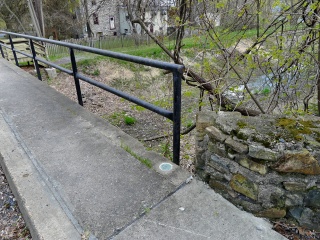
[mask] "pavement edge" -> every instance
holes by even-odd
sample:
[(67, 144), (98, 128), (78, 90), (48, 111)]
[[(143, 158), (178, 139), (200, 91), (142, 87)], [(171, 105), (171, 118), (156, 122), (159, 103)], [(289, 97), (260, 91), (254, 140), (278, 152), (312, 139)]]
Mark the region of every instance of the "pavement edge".
[(28, 155), (23, 148), (9, 126), (4, 117), (2, 111), (0, 111), (0, 163), (2, 167), (12, 191), (17, 200), (19, 208), (31, 233), (33, 239), (47, 240), (66, 239), (66, 240), (81, 239), (81, 233), (68, 217), (53, 194), (41, 175), (35, 167)]

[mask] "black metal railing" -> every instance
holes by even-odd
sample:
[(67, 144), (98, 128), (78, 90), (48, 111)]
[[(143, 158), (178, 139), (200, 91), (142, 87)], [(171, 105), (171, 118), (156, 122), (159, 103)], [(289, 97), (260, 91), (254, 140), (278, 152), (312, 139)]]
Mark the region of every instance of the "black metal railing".
[[(39, 81), (42, 80), (38, 62), (41, 62), (68, 74), (74, 76), (75, 85), (79, 104), (83, 106), (80, 83), (80, 79), (84, 81), (107, 91), (156, 113), (169, 119), (173, 122), (173, 162), (178, 165), (180, 161), (180, 138), (181, 116), (181, 80), (184, 67), (181, 65), (144, 58), (105, 50), (68, 43), (27, 35), (3, 31), (0, 31), (2, 33), (7, 34), (10, 42), (10, 46), (0, 43), (0, 51), (3, 58), (5, 57), (3, 48), (11, 49), (14, 59), (16, 65), (19, 66), (19, 62), (17, 57), (17, 53), (33, 59)], [(123, 60), (140, 64), (170, 71), (173, 75), (173, 107), (172, 111), (165, 109), (159, 107), (123, 92), (83, 75), (78, 72), (75, 57), (74, 50), (88, 52), (109, 57)], [(72, 70), (68, 69), (39, 57), (37, 57), (34, 45), (34, 41), (55, 44), (69, 48)], [(29, 40), (31, 51), (31, 53), (24, 52), (14, 48), (14, 44), (11, 36), (24, 38)]]

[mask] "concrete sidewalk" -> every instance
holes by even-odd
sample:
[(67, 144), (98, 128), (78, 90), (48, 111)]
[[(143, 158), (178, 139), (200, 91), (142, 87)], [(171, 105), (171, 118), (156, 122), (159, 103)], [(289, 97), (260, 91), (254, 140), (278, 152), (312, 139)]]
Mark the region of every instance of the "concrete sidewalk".
[[(105, 121), (88, 112), (83, 108), (20, 69), (0, 58), (0, 160), (28, 226), (34, 239), (54, 240), (67, 239), (81, 239), (81, 235), (91, 239), (224, 239), (286, 239), (271, 229), (271, 225), (265, 221), (238, 209), (217, 194), (201, 181), (193, 180), (187, 184), (190, 174), (174, 165), (172, 170), (161, 171), (159, 165), (169, 161), (155, 153), (146, 151), (141, 143)], [(137, 156), (151, 160), (153, 167), (150, 169), (133, 156)]]

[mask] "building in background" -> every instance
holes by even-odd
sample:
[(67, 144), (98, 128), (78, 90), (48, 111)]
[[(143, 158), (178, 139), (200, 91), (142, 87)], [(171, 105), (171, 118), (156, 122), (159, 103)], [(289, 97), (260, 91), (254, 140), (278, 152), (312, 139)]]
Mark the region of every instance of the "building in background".
[[(109, 0), (108, 2), (101, 0), (88, 0), (87, 5), (89, 22), (91, 30), (93, 37), (98, 37), (107, 35), (111, 36), (124, 35), (132, 35), (132, 25), (128, 16), (127, 7), (123, 5), (117, 0)], [(156, 6), (152, 9), (146, 10), (145, 15), (145, 22), (148, 27), (150, 31), (156, 35), (165, 35), (167, 32), (167, 7)], [(137, 23), (136, 28), (138, 34), (145, 34)], [(85, 35), (88, 36), (88, 27), (85, 27)]]

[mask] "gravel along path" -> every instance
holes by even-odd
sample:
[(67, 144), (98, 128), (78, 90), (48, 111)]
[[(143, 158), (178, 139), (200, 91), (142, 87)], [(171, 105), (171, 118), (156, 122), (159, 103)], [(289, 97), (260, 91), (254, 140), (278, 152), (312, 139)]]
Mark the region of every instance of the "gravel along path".
[(0, 167), (0, 240), (27, 239), (32, 239), (29, 231), (23, 219), (14, 196), (10, 188), (2, 168)]

